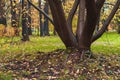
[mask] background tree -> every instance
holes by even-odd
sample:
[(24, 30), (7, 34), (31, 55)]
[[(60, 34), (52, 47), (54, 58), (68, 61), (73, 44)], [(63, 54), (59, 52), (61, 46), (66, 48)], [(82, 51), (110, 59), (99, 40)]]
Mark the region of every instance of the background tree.
[(28, 34), (31, 35), (32, 35), (31, 24), (31, 6), (28, 2)]
[(5, 7), (5, 0), (0, 0), (0, 24), (2, 24), (6, 26), (7, 26), (6, 18)]
[[(49, 36), (50, 34), (49, 33), (48, 20), (41, 12), (39, 12), (40, 20), (40, 36)], [(48, 14), (49, 11), (49, 8), (47, 0), (43, 5), (43, 2), (40, 0), (39, 1), (39, 8), (44, 10), (44, 11), (48, 16), (49, 12)]]
[[(49, 28), (48, 17), (47, 19), (44, 15), (44, 32), (46, 36), (47, 36), (51, 35), (49, 33)], [(49, 15), (49, 5), (47, 1), (46, 0), (44, 7), (44, 12)]]
[(115, 19), (117, 26), (117, 31), (120, 35), (120, 14), (119, 16), (120, 12), (120, 8), (119, 10), (116, 16), (115, 15)]
[(17, 5), (17, 0), (10, 0), (11, 4), (11, 25), (14, 29), (14, 33), (17, 37), (19, 34), (19, 28), (18, 30), (19, 24), (19, 16), (20, 18), (19, 14), (19, 10), (17, 6), (18, 4)]
[[(44, 32), (44, 27), (43, 20), (43, 16), (41, 12), (39, 12), (40, 22), (40, 36), (44, 36), (45, 35)], [(42, 4), (41, 0), (37, 0), (40, 2), (38, 2), (39, 4), (39, 8), (42, 9)]]
[(28, 27), (28, 20), (27, 7), (27, 1), (26, 0), (22, 0), (22, 41), (29, 41)]

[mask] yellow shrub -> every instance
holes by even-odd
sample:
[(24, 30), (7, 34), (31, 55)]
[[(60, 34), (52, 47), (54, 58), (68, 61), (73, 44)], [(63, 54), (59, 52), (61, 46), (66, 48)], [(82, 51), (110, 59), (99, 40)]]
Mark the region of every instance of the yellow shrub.
[(6, 27), (6, 34), (5, 32), (4, 36), (10, 36), (8, 37), (12, 36), (15, 36), (15, 31), (13, 27)]
[(2, 24), (0, 24), (0, 36), (3, 36), (5, 32), (5, 26)]

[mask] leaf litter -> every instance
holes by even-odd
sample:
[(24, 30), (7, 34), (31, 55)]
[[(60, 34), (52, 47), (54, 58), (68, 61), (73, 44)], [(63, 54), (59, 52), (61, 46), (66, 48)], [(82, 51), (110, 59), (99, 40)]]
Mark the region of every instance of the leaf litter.
[(12, 59), (6, 62), (0, 62), (0, 73), (11, 73), (14, 80), (71, 80), (69, 79), (74, 80), (120, 80), (120, 55), (115, 55), (115, 54), (107, 56), (108, 55), (99, 54), (95, 54), (94, 57), (90, 58), (86, 57), (82, 60), (78, 59), (77, 55), (79, 54), (78, 52), (73, 50), (74, 51), (70, 51), (59, 49), (52, 52), (45, 53), (43, 52), (38, 52), (34, 54), (23, 54), (25, 55), (18, 54)]

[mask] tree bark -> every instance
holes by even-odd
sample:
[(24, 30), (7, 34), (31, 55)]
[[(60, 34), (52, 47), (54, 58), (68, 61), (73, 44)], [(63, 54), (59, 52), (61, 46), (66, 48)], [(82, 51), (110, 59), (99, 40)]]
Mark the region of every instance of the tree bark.
[(4, 10), (5, 4), (5, 0), (1, 0), (0, 3), (0, 24), (2, 24), (6, 26), (7, 26), (6, 16), (5, 13), (5, 8)]
[[(49, 33), (49, 29), (48, 18), (47, 19), (44, 15), (44, 30), (45, 36), (49, 36), (50, 34)], [(47, 1), (46, 2), (44, 8), (44, 12), (47, 14), (49, 14), (49, 5)]]
[[(82, 11), (80, 13), (80, 18), (81, 18), (79, 22), (79, 25), (77, 34), (78, 36), (77, 35), (78, 38), (79, 43), (78, 41), (79, 44), (77, 45), (79, 46), (79, 50), (90, 50), (91, 42), (91, 38), (95, 29), (96, 23), (97, 18), (96, 11), (95, 1), (93, 0), (84, 0), (86, 1), (82, 0), (84, 1), (81, 0), (81, 2), (80, 6), (81, 4), (80, 8), (81, 6), (80, 10), (82, 7)], [(86, 14), (85, 13), (84, 9), (85, 11), (84, 7), (85, 8), (84, 6), (86, 5)], [(86, 20), (84, 20), (85, 17), (82, 16), (86, 15), (86, 18)]]
[(70, 47), (76, 47), (77, 46), (77, 42), (75, 36), (74, 35), (70, 30), (69, 26), (67, 24), (67, 20), (66, 22), (64, 11), (63, 10), (61, 1), (57, 0), (48, 0), (48, 2), (50, 6), (53, 18), (54, 22), (54, 25), (55, 29), (63, 42), (67, 48)]
[(28, 5), (28, 34), (31, 35), (32, 35), (31, 24), (31, 6), (29, 2)]
[(85, 13), (86, 9), (85, 4), (86, 3), (85, 0), (80, 0), (79, 7), (79, 12), (78, 19), (78, 23), (77, 27), (76, 36), (78, 42), (79, 50), (80, 48), (81, 40), (79, 39), (83, 36), (81, 36), (83, 32), (83, 28), (85, 27), (85, 18), (86, 14)]
[(11, 16), (12, 14), (11, 19), (11, 25), (14, 29), (15, 33), (14, 34), (15, 36), (19, 36), (19, 28), (18, 30), (19, 23), (18, 25), (19, 21), (19, 19), (18, 21), (19, 17), (17, 13), (18, 8), (17, 7), (17, 2), (14, 0), (10, 0), (11, 4)]
[[(44, 29), (43, 16), (41, 12), (39, 12), (40, 24), (40, 36), (45, 36)], [(39, 6), (40, 10), (42, 5), (41, 4), (41, 0), (39, 0)]]
[(26, 6), (27, 8), (27, 3), (25, 3), (25, 0), (22, 0), (22, 39), (20, 40), (25, 41), (29, 41), (28, 28), (27, 24), (28, 22), (27, 18), (28, 16), (27, 11), (26, 13), (27, 9)]

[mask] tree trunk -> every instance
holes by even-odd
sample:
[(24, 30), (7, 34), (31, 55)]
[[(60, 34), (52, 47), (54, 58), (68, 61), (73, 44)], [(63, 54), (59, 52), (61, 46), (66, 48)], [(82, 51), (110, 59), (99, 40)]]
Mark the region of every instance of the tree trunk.
[[(93, 0), (81, 0), (80, 5), (80, 14), (79, 12), (80, 16), (79, 18), (81, 18), (78, 23), (80, 23), (78, 25), (78, 29), (77, 33), (78, 37), (77, 35), (78, 39), (78, 44), (79, 48), (77, 49), (82, 50), (90, 50), (91, 44), (91, 40), (93, 33), (95, 29), (97, 17), (96, 16), (96, 12), (95, 1)], [(85, 10), (86, 10), (86, 14), (85, 15)], [(86, 6), (86, 9), (85, 8)]]
[(22, 41), (29, 41), (28, 28), (27, 24), (28, 22), (27, 18), (28, 16), (26, 10), (27, 12), (27, 7), (26, 9), (27, 5), (28, 4), (24, 1), (26, 0), (22, 0)]
[(67, 48), (70, 47), (76, 47), (77, 45), (77, 41), (73, 33), (71, 32), (69, 27), (65, 18), (65, 15), (63, 10), (61, 1), (59, 0), (48, 0), (51, 10), (54, 22), (54, 25), (55, 29), (63, 42)]
[(31, 24), (31, 6), (28, 2), (28, 34), (31, 35), (32, 35)]
[[(46, 36), (47, 36), (51, 35), (49, 33), (49, 27), (48, 20), (44, 15), (44, 32)], [(47, 0), (44, 7), (44, 12), (47, 14), (49, 14), (49, 6)]]
[(19, 22), (18, 17), (19, 17), (17, 13), (17, 9), (18, 11), (17, 6), (17, 2), (14, 0), (10, 0), (11, 4), (11, 16), (12, 14), (11, 19), (11, 25), (14, 29), (15, 32), (14, 33), (15, 36), (19, 36), (19, 28), (18, 30), (19, 23), (18, 25)]
[[(43, 20), (43, 16), (41, 12), (39, 12), (40, 22), (40, 36), (45, 36), (44, 31), (44, 27)], [(37, 0), (39, 1), (39, 6), (40, 10), (42, 5), (41, 4), (41, 0)]]
[(0, 0), (0, 24), (2, 24), (6, 26), (7, 26), (6, 18), (5, 11), (5, 7), (4, 9), (5, 5), (5, 0)]

